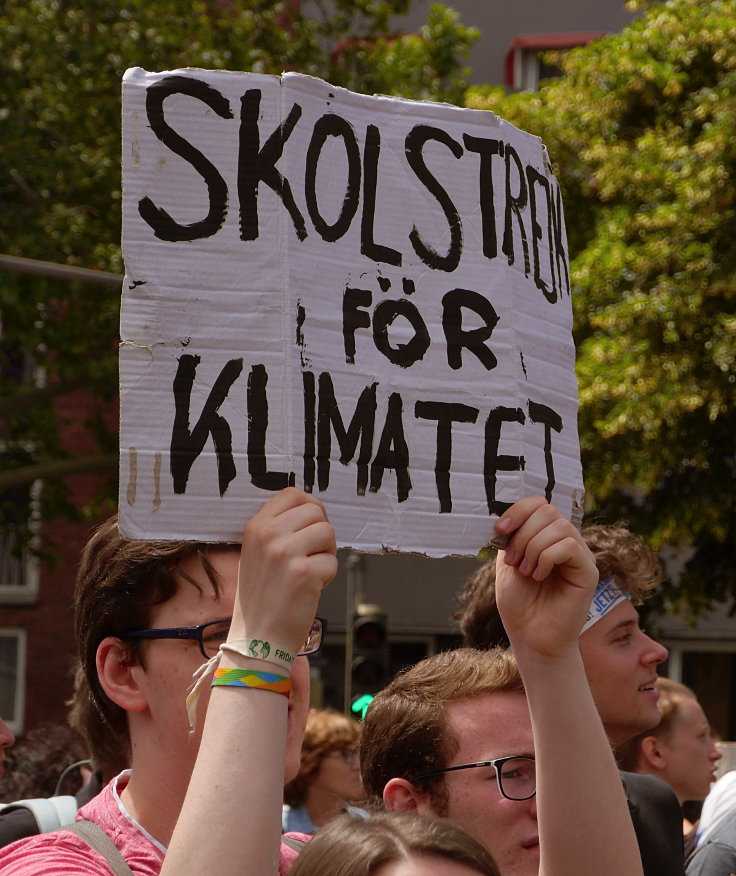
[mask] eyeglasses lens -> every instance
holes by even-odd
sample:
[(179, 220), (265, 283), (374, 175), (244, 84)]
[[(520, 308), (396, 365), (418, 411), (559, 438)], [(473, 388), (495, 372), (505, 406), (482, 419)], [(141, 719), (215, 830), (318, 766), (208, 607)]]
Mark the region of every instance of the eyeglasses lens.
[(202, 642), (205, 653), (209, 657), (215, 656), (218, 652), (219, 647), (226, 641), (229, 634), (230, 626), (230, 621), (222, 621), (215, 623), (209, 624), (202, 629)]
[(508, 759), (498, 767), (498, 774), (502, 793), (507, 797), (514, 800), (522, 800), (529, 799), (536, 791), (536, 767), (534, 759), (523, 757)]

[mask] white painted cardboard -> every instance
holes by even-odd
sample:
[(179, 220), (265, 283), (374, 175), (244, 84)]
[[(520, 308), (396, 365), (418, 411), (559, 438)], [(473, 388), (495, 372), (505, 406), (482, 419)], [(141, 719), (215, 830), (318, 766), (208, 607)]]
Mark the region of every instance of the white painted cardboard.
[(523, 495), (544, 494), (570, 518), (582, 502), (567, 246), (560, 196), (542, 142), (492, 114), (448, 105), (355, 94), (302, 74), (275, 76), (190, 69), (156, 73), (129, 69), (123, 82), (123, 251), (126, 269), (121, 322), (121, 533), (130, 538), (238, 540), (246, 521), (279, 486), (292, 482), (325, 500), (341, 546), (367, 551), (412, 551), (434, 556), (475, 554), (491, 537), (497, 512)]

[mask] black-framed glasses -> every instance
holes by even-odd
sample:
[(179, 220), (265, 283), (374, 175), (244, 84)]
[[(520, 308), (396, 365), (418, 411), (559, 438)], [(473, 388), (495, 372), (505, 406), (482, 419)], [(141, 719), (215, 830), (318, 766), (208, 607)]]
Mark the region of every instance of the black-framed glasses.
[(536, 794), (536, 766), (534, 757), (524, 756), (507, 756), (493, 760), (458, 765), (435, 770), (416, 776), (417, 781), (447, 772), (482, 767), (494, 767), (499, 792), (505, 799), (520, 801), (529, 799)]
[[(196, 641), (203, 657), (209, 659), (217, 654), (220, 646), (225, 643), (228, 637), (232, 618), (209, 622), (194, 627), (139, 630), (123, 634), (120, 638), (124, 640), (139, 639), (175, 639)], [(304, 656), (316, 653), (322, 645), (327, 625), (326, 619), (321, 617), (315, 617), (311, 628), (302, 646), (298, 652), (298, 656)]]

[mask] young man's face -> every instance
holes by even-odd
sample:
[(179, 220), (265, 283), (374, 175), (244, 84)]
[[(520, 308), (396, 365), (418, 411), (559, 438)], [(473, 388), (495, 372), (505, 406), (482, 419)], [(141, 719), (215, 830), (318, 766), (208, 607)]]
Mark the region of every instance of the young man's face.
[[(429, 798), (423, 798), (418, 807), (419, 813), (425, 815), (441, 814), (473, 836), (485, 846), (495, 859), (503, 876), (537, 876), (539, 867), (539, 840), (535, 797), (522, 801), (509, 800), (499, 794), (494, 767), (477, 767), (444, 774), (448, 807), (444, 813), (433, 813)], [(451, 702), (445, 708), (448, 734), (457, 740), (459, 747), (446, 766), (491, 760), (510, 755), (534, 756), (534, 748), (530, 717), (526, 699), (522, 694), (499, 692)]]
[[(190, 734), (186, 708), (186, 698), (195, 670), (205, 661), (195, 640), (147, 640), (144, 647), (142, 674), (146, 690), (151, 719), (166, 755), (178, 759), (179, 769), (185, 764), (192, 770), (197, 754), (209, 696), (209, 688), (203, 691), (199, 701), (195, 733)], [(240, 552), (236, 549), (210, 551), (209, 560), (220, 578), (221, 588), (218, 598), (199, 559), (193, 556), (182, 563), (182, 570), (198, 583), (202, 592), (184, 578), (179, 579), (180, 586), (172, 598), (152, 609), (149, 625), (151, 629), (190, 627), (231, 617), (236, 593)], [(309, 703), (309, 674), (307, 658), (297, 658), (292, 673), (292, 691), (289, 704), (288, 730), (285, 763), (286, 781), (294, 777), (299, 770), (300, 752)]]
[(656, 667), (668, 657), (667, 649), (645, 634), (640, 628), (638, 614), (629, 600), (618, 605), (580, 636), (580, 649), (594, 701), (612, 745), (616, 747), (640, 733), (654, 728), (661, 718), (657, 706), (659, 694), (654, 685), (657, 675)]

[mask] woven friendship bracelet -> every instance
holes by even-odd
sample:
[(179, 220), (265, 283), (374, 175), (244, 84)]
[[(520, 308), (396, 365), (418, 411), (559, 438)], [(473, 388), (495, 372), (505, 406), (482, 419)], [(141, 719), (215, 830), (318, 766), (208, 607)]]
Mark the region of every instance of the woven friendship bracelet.
[(211, 686), (223, 686), (248, 687), (271, 691), (289, 697), (291, 688), (291, 681), (289, 677), (267, 672), (258, 672), (250, 669), (230, 668), (218, 668), (214, 672), (214, 676)]
[(266, 640), (247, 638), (223, 643), (220, 647), (220, 652), (230, 652), (245, 657), (264, 661), (291, 672), (296, 654), (284, 647)]

